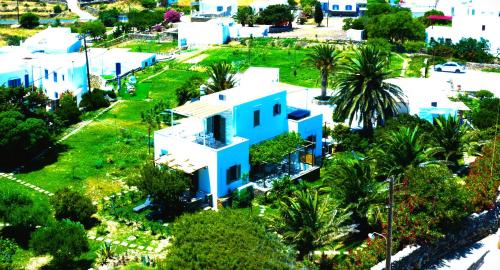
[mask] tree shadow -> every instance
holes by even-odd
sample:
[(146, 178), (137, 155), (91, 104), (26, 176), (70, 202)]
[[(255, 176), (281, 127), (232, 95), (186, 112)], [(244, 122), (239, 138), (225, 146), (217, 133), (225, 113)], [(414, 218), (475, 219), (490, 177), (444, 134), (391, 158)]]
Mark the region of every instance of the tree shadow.
[(29, 247), (29, 241), (31, 237), (31, 232), (21, 228), (10, 226), (6, 227), (4, 227), (0, 232), (0, 236), (11, 240), (24, 249), (28, 249)]
[(67, 152), (70, 148), (64, 144), (55, 144), (47, 149), (41, 153), (36, 157), (30, 161), (25, 163), (25, 165), (19, 167), (18, 172), (27, 173), (38, 170), (42, 169), (46, 166), (56, 163), (61, 153)]

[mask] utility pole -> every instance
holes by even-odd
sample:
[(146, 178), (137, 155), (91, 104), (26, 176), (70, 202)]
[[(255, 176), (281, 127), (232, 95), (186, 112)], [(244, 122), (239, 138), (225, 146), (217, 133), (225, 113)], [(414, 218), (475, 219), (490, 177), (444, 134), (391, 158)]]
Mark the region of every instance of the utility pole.
[(394, 189), (394, 177), (390, 176), (389, 179), (389, 195), (388, 216), (388, 227), (387, 231), (386, 248), (386, 270), (391, 270), (391, 266), (392, 246), (392, 231), (393, 215), (393, 211)]
[(17, 19), (19, 25), (20, 23), (20, 19), (19, 4), (19, 0), (15, 1), (17, 2)]
[(327, 28), (329, 25), (329, 10), (330, 6), (329, 2), (330, 4), (329, 0), (328, 0), (328, 4), (326, 5), (328, 5), (326, 11), (327, 24)]
[(88, 92), (91, 93), (91, 83), (90, 76), (89, 65), (87, 49), (86, 38), (86, 34), (83, 34), (84, 46), (85, 50), (86, 66), (87, 77), (88, 87)]

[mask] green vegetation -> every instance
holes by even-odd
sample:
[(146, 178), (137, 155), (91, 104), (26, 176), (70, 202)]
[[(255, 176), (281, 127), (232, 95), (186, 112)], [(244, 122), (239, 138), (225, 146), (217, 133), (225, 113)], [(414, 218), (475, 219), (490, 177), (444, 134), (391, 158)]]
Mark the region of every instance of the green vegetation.
[(253, 165), (260, 165), (268, 163), (278, 163), (283, 159), (285, 155), (294, 151), (303, 144), (304, 140), (296, 133), (293, 132), (289, 133), (285, 133), (274, 138), (251, 146), (250, 151), (250, 163)]
[(318, 45), (313, 48), (313, 52), (308, 55), (307, 62), (314, 66), (314, 67), (320, 71), (321, 85), (321, 99), (323, 100), (327, 99), (326, 91), (328, 84), (328, 79), (332, 74), (337, 66), (337, 64), (339, 57), (339, 51), (336, 51), (334, 46), (330, 45)]
[(294, 264), (293, 255), (286, 246), (282, 244), (276, 236), (266, 231), (260, 219), (251, 213), (239, 210), (224, 209), (218, 212), (210, 211), (204, 211), (194, 214), (186, 214), (180, 217), (175, 223), (173, 229), (174, 238), (172, 246), (166, 259), (159, 267), (159, 269), (221, 269), (225, 268), (234, 269), (288, 269)]
[(405, 75), (407, 77), (414, 77), (418, 78), (422, 77), (426, 74), (425, 71), (426, 66), (425, 61), (427, 58), (429, 61), (429, 57), (423, 56), (412, 56), (409, 60), (409, 61)]
[(94, 222), (93, 215), (97, 212), (97, 208), (90, 199), (79, 192), (73, 191), (66, 187), (56, 191), (54, 195), (50, 200), (55, 212), (55, 218), (60, 220), (64, 219), (68, 219), (75, 222), (79, 222), (85, 226), (90, 227)]
[(177, 42), (175, 41), (164, 43), (160, 43), (153, 41), (148, 41), (132, 40), (134, 41), (130, 41), (123, 43), (120, 44), (116, 47), (125, 48), (130, 48), (131, 53), (132, 52), (154, 52), (156, 53), (161, 52), (171, 52), (177, 49)]
[(221, 91), (228, 89), (233, 88), (236, 82), (234, 75), (231, 71), (232, 66), (223, 60), (222, 62), (213, 63), (209, 65), (208, 70), (208, 75), (210, 82), (207, 86), (207, 93), (213, 93)]
[(243, 7), (238, 7), (238, 10), (234, 18), (234, 19), (244, 27), (247, 23), (249, 27), (253, 27), (254, 23), (256, 22), (257, 16), (252, 8), (248, 6), (241, 6)]
[(32, 13), (28, 12), (29, 13), (24, 13), (20, 18), (20, 23), (21, 27), (29, 29), (32, 29), (36, 27), (40, 24), (39, 21), (39, 17), (36, 15)]

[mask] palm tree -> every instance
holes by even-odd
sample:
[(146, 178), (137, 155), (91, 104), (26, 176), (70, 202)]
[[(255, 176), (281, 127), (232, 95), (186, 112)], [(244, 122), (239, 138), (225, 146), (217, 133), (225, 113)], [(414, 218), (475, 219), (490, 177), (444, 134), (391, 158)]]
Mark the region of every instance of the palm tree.
[(463, 137), (467, 131), (467, 127), (461, 124), (459, 118), (449, 115), (447, 117), (440, 115), (434, 119), (434, 125), (435, 129), (433, 133), (433, 137), (436, 143), (443, 149), (443, 153), (439, 157), (456, 165), (458, 161), (463, 157), (463, 150), (464, 146), (463, 141)]
[(307, 57), (306, 62), (313, 65), (320, 71), (321, 85), (321, 99), (326, 99), (326, 91), (328, 84), (328, 77), (336, 67), (339, 53), (340, 52), (336, 51), (334, 46), (326, 44), (314, 46), (313, 48), (313, 52), (308, 54)]
[(432, 147), (425, 143), (422, 135), (419, 131), (418, 126), (412, 129), (408, 127), (402, 127), (398, 130), (389, 132), (387, 137), (385, 135), (385, 142), (379, 150), (379, 152), (383, 165), (387, 171), (391, 170), (393, 175), (397, 175), (402, 173), (409, 167), (416, 167), (429, 162), (435, 154), (439, 152), (440, 149)]
[(384, 211), (385, 201), (387, 189), (387, 183), (377, 181), (375, 172), (372, 168), (370, 162), (351, 159), (343, 159), (334, 160), (325, 170), (324, 183), (328, 185), (331, 193), (334, 199), (339, 202), (341, 207), (348, 207), (353, 210), (352, 220), (359, 225), (358, 229), (362, 232), (368, 232), (371, 226), (376, 226), (381, 219)]
[(284, 198), (280, 203), (279, 217), (274, 218), (273, 223), (276, 231), (282, 235), (285, 241), (296, 246), (299, 252), (298, 259), (301, 260), (311, 252), (319, 248), (333, 244), (355, 231), (355, 225), (345, 225), (350, 217), (351, 213), (346, 212), (342, 209), (337, 209), (328, 198), (320, 198), (317, 189), (299, 189), (290, 196)]
[(235, 85), (235, 81), (234, 74), (231, 73), (232, 66), (223, 60), (222, 62), (218, 62), (210, 65), (208, 70), (209, 80), (210, 81), (207, 86), (208, 90), (208, 93), (213, 93), (217, 92), (231, 88)]
[(371, 136), (373, 131), (373, 122), (375, 118), (383, 120), (397, 112), (397, 103), (402, 101), (404, 96), (400, 88), (393, 84), (384, 81), (390, 77), (391, 72), (387, 68), (387, 57), (384, 57), (381, 51), (371, 46), (364, 46), (354, 52), (352, 56), (346, 57), (345, 61), (339, 65), (337, 75), (336, 86), (338, 90), (333, 99), (335, 105), (334, 118), (341, 121), (348, 119), (350, 125), (357, 116), (359, 123), (363, 123), (363, 129), (367, 135)]

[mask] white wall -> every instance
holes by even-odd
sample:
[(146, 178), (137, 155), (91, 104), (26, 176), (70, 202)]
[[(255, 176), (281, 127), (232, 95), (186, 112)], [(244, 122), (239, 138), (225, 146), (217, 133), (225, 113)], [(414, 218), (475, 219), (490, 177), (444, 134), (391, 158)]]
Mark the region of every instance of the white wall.
[(220, 197), (230, 194), (233, 190), (239, 187), (244, 184), (243, 179), (240, 179), (229, 184), (227, 184), (227, 171), (231, 166), (236, 165), (241, 165), (241, 176), (248, 175), (250, 170), (249, 157), (249, 150), (250, 146), (248, 140), (244, 139), (241, 142), (227, 146), (221, 149), (218, 149), (217, 154), (218, 165), (217, 172), (218, 176), (217, 183), (217, 196)]
[(179, 23), (178, 28), (178, 46), (188, 46), (211, 45), (220, 45), (225, 43), (229, 38), (229, 30), (228, 26), (221, 22), (188, 22), (184, 23)]
[(289, 132), (295, 132), (299, 133), (302, 138), (306, 139), (310, 136), (316, 136), (314, 155), (318, 156), (322, 155), (322, 127), (323, 123), (322, 119), (322, 114), (317, 114), (319, 115), (314, 115), (297, 121), (290, 119), (288, 120), (289, 124)]
[(199, 3), (199, 13), (202, 14), (216, 14), (227, 13), (228, 16), (232, 16), (236, 14), (238, 6), (236, 0), (201, 0)]
[[(286, 110), (286, 91), (278, 92), (278, 93), (239, 105), (234, 108), (234, 118), (236, 130), (236, 135), (240, 137), (247, 138), (250, 140), (250, 145), (269, 139), (288, 131), (288, 126)], [(254, 126), (254, 110), (260, 110), (260, 125), (255, 127)], [(281, 104), (281, 114), (273, 116), (273, 106), (276, 104)]]

